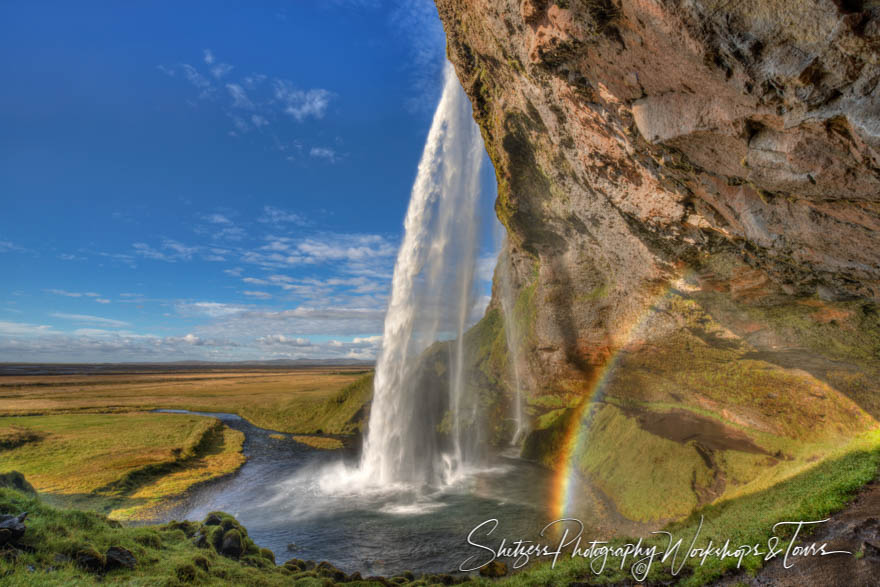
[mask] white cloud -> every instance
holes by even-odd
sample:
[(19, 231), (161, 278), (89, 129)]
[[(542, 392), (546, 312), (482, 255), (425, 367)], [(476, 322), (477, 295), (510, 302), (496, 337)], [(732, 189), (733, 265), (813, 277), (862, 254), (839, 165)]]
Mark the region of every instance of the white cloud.
[(289, 115), (300, 123), (308, 117), (323, 118), (332, 94), (328, 90), (322, 89), (299, 90), (290, 81), (277, 78), (274, 82), (274, 98), (281, 105), (283, 112)]
[(52, 327), (48, 325), (38, 325), (26, 323), (10, 322), (0, 321), (0, 335), (14, 336), (17, 335), (27, 335), (44, 334), (49, 333), (52, 329)]
[(185, 77), (192, 85), (201, 90), (208, 89), (212, 83), (195, 68), (188, 64), (182, 64), (178, 67), (182, 70)]
[(215, 60), (215, 57), (213, 53), (210, 49), (204, 49), (203, 52), (204, 58), (204, 62), (209, 65), (213, 64)]
[(177, 304), (176, 308), (179, 313), (183, 315), (200, 315), (215, 318), (229, 316), (245, 312), (247, 308), (239, 305), (216, 302), (185, 302)]
[(233, 101), (232, 106), (236, 108), (249, 109), (253, 109), (254, 105), (248, 97), (246, 91), (241, 85), (233, 83), (227, 83), (226, 88), (230, 95)]
[(220, 79), (231, 72), (235, 68), (231, 65), (226, 63), (220, 63), (215, 65), (210, 68), (211, 73), (216, 79)]
[(319, 158), (324, 159), (332, 163), (336, 162), (336, 152), (332, 148), (322, 147), (313, 147), (310, 151), (310, 156), (314, 158)]
[(311, 346), (311, 342), (307, 338), (286, 336), (281, 334), (273, 334), (261, 337), (257, 339), (257, 342), (262, 345), (275, 345), (298, 346)]
[(135, 243), (132, 245), (135, 251), (135, 254), (149, 259), (160, 260), (167, 262), (174, 262), (182, 260), (186, 261), (191, 260), (192, 256), (200, 249), (196, 247), (187, 246), (174, 240), (168, 239), (164, 239), (161, 246), (162, 250), (158, 250), (145, 243)]
[(232, 221), (229, 218), (222, 214), (216, 213), (205, 215), (201, 218), (205, 221), (214, 224), (231, 225)]
[(266, 292), (260, 291), (245, 290), (243, 293), (248, 296), (253, 297), (259, 299), (270, 299), (274, 296)]

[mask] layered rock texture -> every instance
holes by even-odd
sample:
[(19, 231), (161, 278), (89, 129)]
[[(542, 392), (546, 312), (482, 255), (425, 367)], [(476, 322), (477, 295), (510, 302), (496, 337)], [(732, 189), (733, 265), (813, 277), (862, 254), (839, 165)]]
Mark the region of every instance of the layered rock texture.
[[(498, 178), (497, 212), (510, 236), (502, 261), (509, 279), (522, 341), (514, 353), (504, 353), (498, 286), (486, 319), (476, 330), (475, 370), (485, 384), (507, 391), (490, 403), (500, 413), (510, 408), (510, 361), (514, 361), (526, 392), (531, 430), (524, 451), (554, 467), (566, 429), (590, 421), (593, 449), (577, 464), (631, 518), (647, 520), (684, 515), (703, 503), (764, 487), (827, 456), (877, 423), (880, 341), (880, 86), (880, 2), (841, 0), (435, 0), (448, 37), (448, 54), (471, 100)], [(646, 505), (638, 485), (648, 486), (664, 478), (678, 505)], [(636, 458), (646, 475), (621, 470), (616, 460)]]

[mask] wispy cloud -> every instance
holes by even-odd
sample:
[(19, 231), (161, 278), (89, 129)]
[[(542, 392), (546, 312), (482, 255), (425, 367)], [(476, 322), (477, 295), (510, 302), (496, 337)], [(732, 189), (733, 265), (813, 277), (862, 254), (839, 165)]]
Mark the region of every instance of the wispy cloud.
[(85, 297), (92, 298), (99, 298), (102, 296), (98, 293), (92, 292), (73, 292), (61, 289), (48, 289), (44, 290), (51, 294), (68, 297), (77, 298)]
[(334, 149), (325, 147), (312, 147), (309, 153), (310, 157), (315, 158), (324, 159), (331, 163), (335, 163), (337, 159), (336, 151)]
[(281, 105), (283, 112), (300, 123), (308, 117), (323, 118), (330, 100), (333, 94), (326, 89), (318, 89), (300, 90), (290, 80), (276, 79), (274, 83), (274, 98)]
[(17, 245), (10, 241), (4, 241), (0, 240), (0, 253), (15, 252), (22, 252), (26, 250), (22, 247)]
[(26, 323), (10, 322), (0, 321), (0, 335), (9, 336), (33, 335), (38, 334), (45, 334), (51, 331), (52, 327), (48, 325), (39, 325)]
[(289, 223), (301, 226), (309, 224), (306, 218), (298, 214), (267, 205), (268, 206), (264, 206), (262, 215), (258, 218), (258, 222), (266, 224), (273, 224), (277, 225)]
[(318, 120), (326, 115), (334, 93), (325, 88), (304, 88), (290, 80), (259, 73), (253, 73), (235, 78), (232, 65), (220, 62), (211, 49), (204, 49), (203, 54), (203, 64), (198, 66), (188, 63), (158, 66), (158, 70), (171, 77), (184, 79), (198, 91), (198, 98), (219, 104), (233, 125), (228, 134), (235, 137), (259, 130), (271, 142), (275, 149), (284, 152), (287, 159), (296, 159), (279, 136), (286, 131), (276, 123), (286, 119), (298, 124), (310, 119)]
[(259, 299), (271, 299), (273, 296), (269, 293), (262, 291), (246, 290), (242, 293), (247, 296)]
[(248, 308), (240, 305), (217, 302), (202, 301), (200, 302), (184, 302), (177, 304), (176, 309), (181, 315), (188, 316), (206, 316), (214, 318), (229, 316), (246, 312)]
[(246, 91), (241, 85), (233, 83), (227, 83), (226, 88), (230, 95), (233, 101), (232, 105), (234, 108), (253, 109), (254, 105), (248, 97)]
[(161, 246), (161, 250), (156, 249), (145, 243), (140, 242), (132, 244), (135, 254), (148, 259), (160, 260), (166, 262), (187, 261), (192, 259), (194, 254), (198, 252), (199, 248), (185, 245), (177, 241), (170, 239), (163, 239)]

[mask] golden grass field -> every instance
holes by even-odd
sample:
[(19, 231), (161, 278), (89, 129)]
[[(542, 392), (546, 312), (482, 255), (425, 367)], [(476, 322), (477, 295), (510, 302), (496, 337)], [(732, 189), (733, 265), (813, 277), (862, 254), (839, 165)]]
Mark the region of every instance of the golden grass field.
[(24, 376), (9, 376), (0, 378), (0, 416), (15, 415), (37, 415), (78, 412), (111, 412), (155, 409), (160, 408), (236, 413), (259, 427), (290, 433), (346, 432), (345, 423), (362, 407), (351, 405), (349, 410), (331, 417), (327, 404), (334, 401), (340, 390), (364, 377), (364, 368), (316, 367), (287, 370), (222, 370), (201, 372), (132, 374)]
[(158, 408), (235, 413), (262, 428), (294, 434), (293, 438), (316, 448), (341, 448), (342, 442), (321, 433), (352, 434), (360, 428), (364, 406), (371, 392), (371, 375), (359, 369), (333, 367), (283, 370), (176, 372), (143, 374), (123, 373), (93, 375), (9, 376), (0, 378), (0, 473), (17, 470), (53, 503), (101, 511), (119, 519), (143, 518), (170, 498), (180, 495), (196, 484), (235, 472), (244, 462), (242, 433), (227, 427), (214, 418), (185, 414), (151, 413)]

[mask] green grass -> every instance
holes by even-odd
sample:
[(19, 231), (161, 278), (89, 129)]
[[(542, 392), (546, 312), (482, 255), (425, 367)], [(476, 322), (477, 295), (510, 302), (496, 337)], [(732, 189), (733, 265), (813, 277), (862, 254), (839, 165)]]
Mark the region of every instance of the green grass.
[[(74, 510), (57, 509), (28, 494), (0, 487), (0, 513), (30, 512), (23, 544), (34, 552), (20, 551), (15, 559), (0, 557), (0, 577), (4, 577), (3, 582), (24, 586), (65, 585), (90, 585), (98, 582), (98, 576), (77, 566), (75, 560), (78, 553), (88, 550), (102, 555), (112, 546), (121, 546), (131, 551), (138, 561), (135, 570), (122, 569), (106, 571), (101, 583), (135, 585), (177, 585), (191, 582), (200, 584), (275, 585), (290, 584), (290, 575), (277, 567), (250, 541), (244, 540), (249, 552), (239, 561), (220, 556), (213, 547), (198, 548), (194, 540), (198, 523), (172, 523), (161, 526), (123, 527), (99, 514)], [(241, 530), (237, 524), (227, 523), (231, 529)]]
[[(880, 463), (880, 430), (873, 430), (858, 437), (825, 460), (770, 488), (734, 499), (722, 501), (701, 509), (682, 521), (669, 525), (665, 529), (688, 542), (696, 531), (700, 516), (705, 517), (697, 548), (711, 539), (716, 545), (730, 539), (733, 545), (762, 543), (764, 551), (773, 525), (778, 522), (819, 520), (844, 507), (862, 486), (877, 476)], [(611, 567), (599, 578), (590, 574), (589, 560), (561, 558), (554, 570), (547, 564), (538, 565), (502, 581), (499, 585), (567, 585), (572, 581), (593, 581), (597, 583), (612, 583), (632, 579), (627, 568), (622, 572)], [(669, 581), (688, 586), (702, 585), (714, 580), (735, 567), (737, 561), (710, 559), (701, 567), (691, 564), (677, 577), (670, 576), (668, 564), (654, 564), (649, 581)], [(745, 558), (745, 567), (754, 573), (762, 563), (760, 557)], [(652, 539), (647, 542), (663, 547), (665, 540)], [(623, 544), (631, 540), (618, 538), (614, 543)]]
[(121, 518), (133, 517), (167, 497), (178, 495), (194, 485), (234, 472), (245, 461), (241, 451), (244, 435), (226, 427), (216, 419), (190, 415), (151, 413), (122, 413), (118, 414), (65, 414), (0, 418), (0, 434), (10, 430), (19, 435), (29, 434), (37, 439), (0, 451), (0, 472), (21, 471), (37, 489), (57, 502), (97, 509)]

